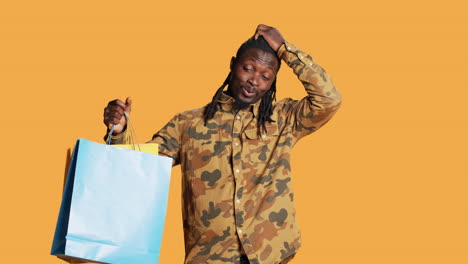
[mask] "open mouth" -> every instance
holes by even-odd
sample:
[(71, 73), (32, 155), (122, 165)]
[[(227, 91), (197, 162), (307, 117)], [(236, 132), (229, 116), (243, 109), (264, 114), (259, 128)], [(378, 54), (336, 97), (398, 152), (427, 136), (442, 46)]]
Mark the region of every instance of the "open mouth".
[(250, 92), (244, 87), (242, 87), (242, 92), (245, 97), (249, 98), (254, 97), (256, 93), (254, 92)]

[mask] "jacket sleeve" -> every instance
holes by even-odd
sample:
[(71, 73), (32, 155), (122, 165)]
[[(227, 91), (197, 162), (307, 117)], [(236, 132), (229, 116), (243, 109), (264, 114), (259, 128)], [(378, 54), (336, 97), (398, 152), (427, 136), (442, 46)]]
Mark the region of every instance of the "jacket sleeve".
[(155, 143), (159, 144), (159, 155), (161, 155), (173, 158), (173, 166), (180, 164), (181, 134), (181, 129), (182, 123), (180, 119), (180, 113), (171, 119), (166, 125), (155, 134), (153, 135), (152, 140), (148, 143)]
[(318, 65), (312, 57), (298, 48), (293, 44), (286, 41), (278, 51), (278, 56), (292, 68), (294, 72), (305, 88), (307, 96), (301, 100), (291, 100), (284, 105), (284, 111), (286, 111), (287, 119), (288, 123), (292, 126), (292, 132), (297, 140), (317, 130), (330, 120), (336, 112), (341, 104), (341, 95), (334, 85), (330, 76), (322, 67)]
[[(152, 140), (146, 143), (155, 143), (159, 144), (159, 155), (165, 156), (173, 158), (173, 166), (178, 165), (180, 162), (179, 156), (180, 150), (180, 138), (181, 138), (179, 126), (181, 126), (180, 117), (179, 119), (180, 113), (171, 119), (168, 123), (155, 134), (153, 135)], [(129, 144), (129, 139), (127, 133), (129, 133), (126, 128), (123, 132), (116, 136), (112, 136), (111, 140), (111, 144)], [(109, 136), (108, 132), (103, 139), (107, 142)]]

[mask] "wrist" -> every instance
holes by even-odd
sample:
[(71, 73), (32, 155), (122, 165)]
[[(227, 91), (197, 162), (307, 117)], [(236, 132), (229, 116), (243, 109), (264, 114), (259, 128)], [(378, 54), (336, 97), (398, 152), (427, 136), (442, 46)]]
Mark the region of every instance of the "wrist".
[(276, 52), (278, 57), (279, 57), (281, 60), (284, 54), (287, 49), (286, 48), (286, 41), (283, 41), (283, 42)]

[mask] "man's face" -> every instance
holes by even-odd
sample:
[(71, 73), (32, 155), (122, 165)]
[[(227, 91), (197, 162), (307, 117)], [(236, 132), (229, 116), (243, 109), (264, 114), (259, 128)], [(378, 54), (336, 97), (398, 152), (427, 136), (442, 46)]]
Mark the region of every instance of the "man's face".
[(239, 103), (250, 104), (257, 102), (270, 88), (274, 80), (275, 80), (278, 69), (278, 59), (272, 54), (258, 49), (252, 48), (247, 50), (238, 58), (233, 57), (231, 60), (231, 68), (232, 76), (229, 84), (228, 91)]

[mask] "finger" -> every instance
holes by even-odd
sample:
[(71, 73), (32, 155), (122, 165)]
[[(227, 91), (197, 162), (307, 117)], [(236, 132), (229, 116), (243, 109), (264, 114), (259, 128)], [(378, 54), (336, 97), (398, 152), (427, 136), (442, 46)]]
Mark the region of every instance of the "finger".
[(126, 99), (125, 106), (126, 104), (125, 111), (128, 113), (132, 112), (131, 111), (132, 102), (132, 98), (131, 97), (127, 97)]
[(268, 33), (269, 35), (272, 28), (268, 26), (261, 24), (257, 27), (254, 37), (256, 39), (258, 39), (259, 36), (266, 37), (268, 37)]
[(118, 114), (123, 115), (125, 110), (120, 104), (114, 103), (110, 103), (104, 110), (104, 116), (106, 116), (115, 112), (120, 113)]
[(254, 39), (257, 40), (260, 35), (261, 37), (261, 34), (260, 33), (262, 24), (259, 24), (256, 29), (254, 35)]
[(111, 121), (111, 123), (115, 125), (119, 125), (120, 123), (120, 118), (112, 118)]
[(117, 123), (113, 122), (114, 120), (112, 119), (110, 120), (108, 120), (110, 121), (105, 124), (107, 124), (107, 128), (110, 129), (114, 126), (118, 126), (119, 125), (118, 121)]
[(275, 28), (264, 24), (260, 24), (258, 27), (258, 30), (263, 32), (266, 33), (276, 30)]
[(111, 105), (113, 106), (109, 106), (105, 108), (105, 110), (104, 114), (106, 115), (111, 114), (115, 112), (119, 113), (119, 114), (123, 115), (125, 110), (119, 105)]
[(112, 119), (114, 118), (118, 120), (121, 120), (124, 115), (125, 114), (122, 114), (118, 112), (110, 112), (107, 116), (107, 118)]
[(109, 102), (108, 106), (115, 105), (120, 105), (118, 106), (122, 107), (122, 109), (125, 109), (126, 106), (124, 102), (119, 99), (115, 99), (115, 100)]
[(105, 111), (104, 118), (104, 123), (107, 125), (110, 119), (115, 118), (121, 118), (123, 116), (123, 112), (121, 113), (118, 111), (107, 111), (106, 113)]
[(120, 119), (115, 118), (115, 117), (111, 118), (106, 118), (104, 121), (104, 122), (109, 129), (114, 125), (119, 125), (120, 123)]
[(272, 29), (273, 28), (263, 24), (259, 24), (257, 28), (257, 32), (260, 32), (265, 33)]
[(118, 113), (114, 112), (109, 114), (104, 117), (104, 122), (106, 125), (113, 124), (119, 124), (123, 116), (124, 115), (122, 115)]
[(257, 40), (260, 36), (264, 36), (264, 32), (261, 30), (257, 30), (254, 36), (254, 39)]
[(104, 124), (110, 129), (113, 125), (119, 125), (119, 123), (117, 119), (115, 118), (107, 118), (107, 116), (104, 120)]

